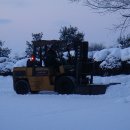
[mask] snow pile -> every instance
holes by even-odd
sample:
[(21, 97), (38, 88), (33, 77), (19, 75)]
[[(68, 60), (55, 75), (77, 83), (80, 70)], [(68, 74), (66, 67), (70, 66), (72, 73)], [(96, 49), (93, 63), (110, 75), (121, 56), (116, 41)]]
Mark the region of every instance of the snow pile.
[(14, 67), (26, 67), (27, 62), (28, 58), (24, 58), (26, 59), (22, 59), (18, 61), (14, 64)]
[(96, 76), (94, 79), (94, 83), (96, 83), (100, 84), (100, 83), (104, 84), (119, 83), (119, 84), (109, 86), (107, 90), (105, 95), (104, 96), (108, 98), (123, 98), (130, 97), (130, 82), (129, 78), (130, 80), (130, 75), (117, 75), (115, 76), (110, 76), (104, 77)]

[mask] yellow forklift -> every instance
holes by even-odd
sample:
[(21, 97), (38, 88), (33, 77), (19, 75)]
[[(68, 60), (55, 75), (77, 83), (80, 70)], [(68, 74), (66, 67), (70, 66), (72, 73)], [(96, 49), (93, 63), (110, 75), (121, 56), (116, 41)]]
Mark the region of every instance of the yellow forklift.
[[(91, 95), (104, 94), (106, 90), (107, 86), (108, 85), (98, 84), (93, 84), (93, 78), (94, 66), (93, 61), (88, 60), (88, 42), (75, 42), (73, 48), (72, 47), (64, 46), (66, 44), (62, 41), (56, 40), (37, 40), (39, 41), (34, 41), (32, 42), (33, 46), (33, 52), (32, 57), (28, 59), (26, 67), (15, 67), (13, 70), (13, 86), (16, 93), (19, 94), (37, 93), (41, 91), (54, 91), (59, 93), (60, 94), (89, 94)], [(64, 51), (66, 51), (68, 57), (66, 60), (64, 57)], [(72, 49), (73, 51), (74, 55), (73, 56), (69, 53)], [(63, 51), (63, 47), (67, 49), (64, 49)]]

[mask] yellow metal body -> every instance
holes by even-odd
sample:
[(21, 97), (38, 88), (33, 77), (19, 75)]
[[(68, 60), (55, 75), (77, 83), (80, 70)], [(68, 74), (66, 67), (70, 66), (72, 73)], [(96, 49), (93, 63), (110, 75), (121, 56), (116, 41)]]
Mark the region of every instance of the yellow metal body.
[[(54, 91), (55, 88), (54, 84), (56, 76), (58, 76), (64, 73), (64, 69), (63, 66), (60, 66), (59, 68), (59, 72), (55, 75), (51, 76), (51, 74), (49, 68), (45, 67), (35, 67), (37, 68), (29, 67), (15, 67), (13, 70), (13, 77), (14, 85), (17, 81), (22, 80), (26, 80), (29, 84), (31, 91)], [(50, 80), (50, 75), (52, 79), (52, 83)]]

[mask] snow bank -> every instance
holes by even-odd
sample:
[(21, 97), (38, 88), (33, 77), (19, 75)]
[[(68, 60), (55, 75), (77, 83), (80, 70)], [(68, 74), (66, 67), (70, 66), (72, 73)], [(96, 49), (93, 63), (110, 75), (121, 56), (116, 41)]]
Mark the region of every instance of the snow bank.
[(118, 75), (116, 76), (110, 76), (104, 77), (96, 76), (94, 79), (94, 83), (98, 83), (98, 84), (102, 83), (104, 84), (115, 83), (119, 83), (121, 84), (113, 85), (109, 86), (107, 90), (105, 95), (103, 95), (107, 98), (121, 98), (125, 99), (127, 97), (129, 101), (130, 97), (129, 99), (130, 95), (130, 82), (129, 78), (130, 80), (130, 75)]

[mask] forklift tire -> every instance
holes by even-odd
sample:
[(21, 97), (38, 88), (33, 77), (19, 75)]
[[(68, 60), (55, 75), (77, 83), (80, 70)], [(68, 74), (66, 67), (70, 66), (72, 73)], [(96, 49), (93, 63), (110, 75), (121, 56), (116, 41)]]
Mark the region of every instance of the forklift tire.
[(17, 94), (28, 94), (29, 92), (29, 85), (27, 81), (25, 80), (21, 80), (17, 81), (14, 87), (15, 90)]
[(63, 76), (59, 78), (55, 81), (55, 91), (59, 93), (60, 94), (73, 94), (76, 86), (75, 79), (73, 77), (69, 76)]

